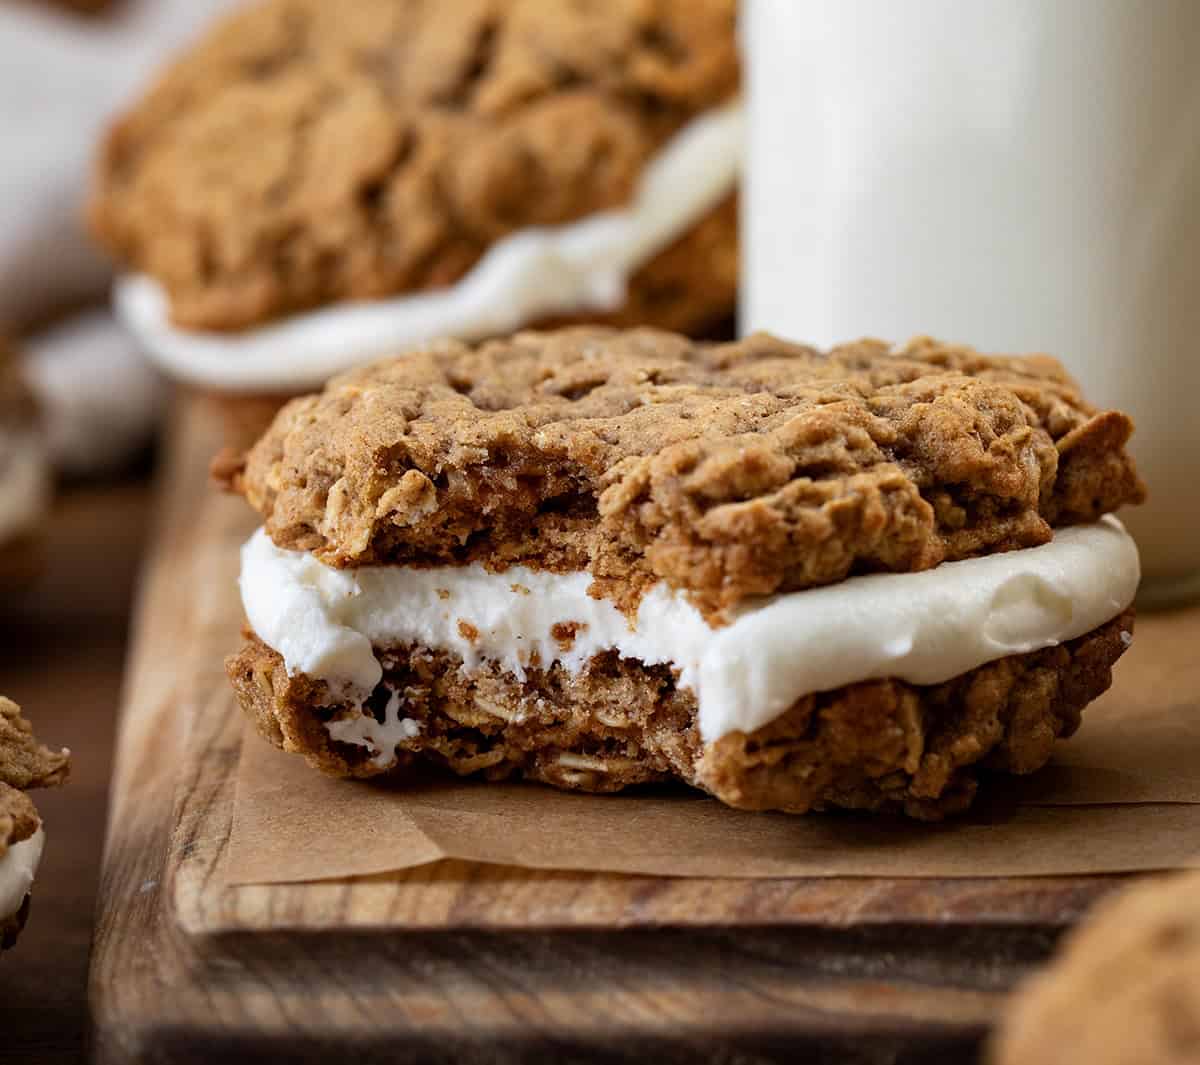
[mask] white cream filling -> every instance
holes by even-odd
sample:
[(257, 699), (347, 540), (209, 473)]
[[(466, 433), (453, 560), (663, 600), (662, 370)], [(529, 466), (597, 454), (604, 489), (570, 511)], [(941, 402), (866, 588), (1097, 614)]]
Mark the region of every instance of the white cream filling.
[(30, 430), (0, 432), (0, 544), (5, 542), (31, 529), (48, 510), (51, 494), (51, 476), (47, 449), (40, 435)]
[(43, 830), (40, 826), (32, 837), (10, 846), (0, 861), (0, 921), (9, 919), (19, 911), (34, 882), (43, 851), (45, 838)]
[[(713, 629), (682, 593), (657, 584), (643, 597), (634, 627), (611, 602), (589, 596), (589, 573), (553, 574), (515, 567), (496, 575), (476, 565), (425, 569), (390, 566), (335, 570), (306, 553), (280, 550), (260, 528), (242, 548), (241, 594), (248, 619), (259, 637), (282, 656), (289, 671), (325, 680), (341, 696), (361, 701), (383, 677), (372, 647), (409, 643), (461, 656), (466, 672), (490, 659), (521, 680), (533, 658), (579, 672), (593, 656), (606, 651), (678, 671), (678, 684), (696, 693), (701, 737), (709, 742), (737, 729), (748, 733), (770, 722), (804, 695), (870, 679), (892, 677), (923, 685), (939, 683), (1004, 656), (1050, 647), (1099, 627), (1131, 603), (1138, 585), (1139, 564), (1136, 546), (1117, 519), (1108, 516), (1096, 524), (1062, 529), (1044, 546), (940, 565), (922, 573), (858, 576), (833, 585), (759, 599), (743, 606), (726, 626)], [(383, 726), (369, 717), (334, 725), (334, 738), (371, 747), (385, 764), (396, 742), (414, 734), (416, 723), (402, 716), (401, 698), (394, 697)], [(571, 647), (563, 650), (551, 629), (567, 622), (579, 627)]]
[(168, 296), (157, 282), (140, 274), (119, 279), (114, 294), (117, 313), (161, 367), (180, 378), (215, 389), (275, 391), (312, 388), (342, 369), (441, 337), (475, 340), (508, 333), (539, 319), (567, 314), (612, 311), (622, 304), (630, 275), (694, 226), (735, 187), (741, 162), (742, 112), (739, 102), (693, 119), (647, 164), (631, 206), (559, 226), (523, 229), (496, 243), (461, 281), (445, 289), (375, 301), (338, 305), (237, 334), (184, 331), (170, 325)]

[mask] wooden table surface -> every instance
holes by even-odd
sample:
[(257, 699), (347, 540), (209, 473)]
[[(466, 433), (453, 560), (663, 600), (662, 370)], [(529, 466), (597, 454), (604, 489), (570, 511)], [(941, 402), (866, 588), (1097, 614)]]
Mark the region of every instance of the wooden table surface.
[(48, 830), (48, 843), (29, 924), (15, 949), (0, 960), (0, 1061), (34, 1065), (83, 1061), (88, 1028), (87, 971), (104, 828), (116, 715), (119, 702), (130, 606), (152, 501), (148, 478), (64, 490), (58, 503), (42, 578), (29, 593), (0, 603), (0, 691), (25, 707), (46, 743), (71, 746), (74, 756), (72, 780), (65, 789), (35, 795)]
[(973, 1063), (1012, 986), (1049, 953), (1059, 933), (1116, 882), (1113, 877), (923, 880), (850, 879), (676, 880), (598, 873), (562, 873), (449, 863), (344, 883), (230, 885), (223, 879), (244, 725), (220, 665), (243, 613), (235, 592), (237, 550), (253, 523), (240, 500), (197, 491), (223, 432), (203, 406), (187, 402), (178, 408), (163, 458), (162, 490), (137, 606), (137, 638), (128, 670), (90, 977), (94, 1047), (99, 1065), (209, 1065), (221, 1061), (487, 1062), (618, 1061), (757, 1063), (793, 1061)]
[[(148, 479), (68, 490), (60, 500), (51, 534), (45, 576), (29, 595), (0, 602), (5, 640), (0, 641), (0, 690), (25, 706), (46, 743), (70, 745), (74, 753), (73, 779), (63, 791), (39, 793), (38, 801), (48, 828), (48, 845), (30, 922), (15, 950), (0, 961), (0, 1063), (38, 1064), (86, 1061), (89, 1026), (87, 980), (117, 712), (120, 703), (130, 612), (154, 504)], [(955, 929), (946, 945), (963, 963), (981, 1010), (1010, 984), (1012, 974), (1044, 954), (1050, 944), (1039, 932), (1014, 953), (1013, 944), (971, 939)], [(620, 945), (608, 934), (600, 939), (572, 945), (558, 939), (539, 940), (565, 974), (595, 972), (602, 977), (604, 960)], [(974, 1040), (957, 1033), (925, 1033), (896, 1058), (896, 1043), (855, 1046), (856, 1060), (923, 1060), (927, 1051), (966, 1053)], [(486, 946), (484, 973), (490, 980), (508, 966), (514, 979), (528, 975), (525, 955), (504, 936), (493, 936)], [(927, 983), (928, 957), (914, 948), (910, 928), (884, 947), (883, 956), (910, 955), (915, 984)], [(752, 961), (769, 976), (781, 971), (776, 929), (754, 940)], [(727, 943), (690, 939), (685, 948), (701, 970), (727, 962)], [(303, 977), (313, 966), (326, 976), (338, 960), (320, 954), (311, 938), (287, 965)], [(774, 1060), (789, 1056), (796, 1042), (761, 1047), (748, 1035), (737, 1044), (743, 1060)], [(469, 957), (468, 943), (439, 939), (424, 945), (443, 970), (457, 950)], [(894, 980), (878, 981), (868, 970), (853, 976), (871, 983), (876, 995), (896, 995)], [(848, 1044), (822, 1044), (823, 1060), (845, 1060)], [(195, 1061), (227, 1060), (211, 1045), (193, 1047)], [(810, 968), (818, 970), (821, 938), (806, 939)], [(425, 942), (418, 937), (389, 959), (399, 964)], [(836, 1013), (841, 1004), (822, 1002), (813, 1016)], [(641, 963), (651, 977), (661, 960), (650, 954)], [(321, 1046), (294, 1043), (297, 1060)], [(425, 980), (437, 969), (417, 967)], [(776, 1004), (797, 1007), (786, 995)], [(220, 959), (224, 976), (230, 959)], [(237, 954), (238, 941), (226, 944)]]

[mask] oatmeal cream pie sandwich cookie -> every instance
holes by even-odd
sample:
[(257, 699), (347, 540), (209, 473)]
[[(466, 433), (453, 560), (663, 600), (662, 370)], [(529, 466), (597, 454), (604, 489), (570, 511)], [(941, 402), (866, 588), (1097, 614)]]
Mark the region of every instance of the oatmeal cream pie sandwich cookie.
[(735, 0), (356, 0), (264, 0), (224, 21), (166, 71), (155, 87), (113, 127), (98, 162), (90, 212), (94, 231), (130, 271), (115, 290), (119, 313), (161, 365), (178, 378), (227, 394), (297, 394), (358, 363), (447, 335), (473, 341), (532, 325), (588, 319), (705, 333), (733, 315), (737, 281), (736, 185), (742, 152)]
[(28, 722), (22, 717), (19, 706), (0, 696), (0, 950), (12, 947), (28, 915), (31, 891), (40, 861), (45, 837), (36, 809), (26, 793), (29, 789), (59, 785), (66, 781), (69, 770), (69, 751), (52, 751), (38, 743)]
[(252, 450), (215, 471), (261, 513), (264, 525), (243, 548), (241, 590), (249, 625), (245, 647), (226, 663), (240, 702), (268, 739), (336, 776), (401, 774), (418, 759), (496, 780), (514, 774), (564, 787), (607, 791), (677, 777), (736, 807), (795, 811), (836, 806), (935, 816), (967, 806), (984, 771), (1028, 773), (1046, 763), (1055, 740), (1076, 730), (1084, 706), (1109, 686), (1111, 666), (1130, 643), (1139, 562), (1133, 542), (1110, 512), (1144, 494), (1125, 447), (1133, 426), (1124, 414), (1091, 408), (1053, 359), (993, 357), (923, 339), (896, 350), (868, 340), (824, 352), (761, 335), (734, 344), (704, 344), (663, 332), (577, 328), (470, 345), (449, 341), (337, 377), (321, 393), (291, 401)]

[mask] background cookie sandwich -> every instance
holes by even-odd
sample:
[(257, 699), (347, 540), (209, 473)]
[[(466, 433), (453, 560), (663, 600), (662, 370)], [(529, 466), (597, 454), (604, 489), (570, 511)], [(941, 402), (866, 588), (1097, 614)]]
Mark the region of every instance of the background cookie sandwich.
[(1032, 772), (1079, 723), (1082, 708), (1110, 684), (1110, 667), (1130, 643), (1139, 562), (1131, 539), (1108, 513), (1144, 493), (1124, 446), (1133, 427), (1125, 415), (1091, 409), (1052, 359), (993, 358), (923, 339), (895, 352), (874, 341), (821, 352), (765, 336), (714, 346), (659, 332), (579, 328), (469, 346), (449, 341), (333, 379), (323, 393), (292, 401), (244, 459), (217, 471), (261, 513), (265, 525), (244, 547), (241, 583), (250, 639), (227, 666), (241, 703), (267, 738), (329, 772), (354, 777), (401, 771), (419, 757), (492, 779), (512, 774), (596, 792), (674, 776), (739, 807), (799, 811), (832, 805), (934, 816), (969, 804), (983, 770)]
[(35, 806), (26, 794), (29, 789), (60, 785), (66, 781), (69, 770), (69, 751), (55, 752), (39, 744), (34, 737), (31, 726), (21, 715), (20, 707), (0, 696), (0, 950), (13, 945), (28, 915), (30, 895), (46, 838)]
[(91, 209), (92, 228), (131, 272), (117, 285), (116, 301), (123, 318), (161, 364), (182, 379), (226, 392), (287, 393), (317, 386), (336, 370), (438, 337), (483, 338), (537, 323), (584, 317), (703, 333), (732, 315), (737, 279), (735, 186), (740, 159), (739, 73), (733, 0), (650, 0), (586, 5), (555, 0), (364, 0), (345, 6), (317, 0), (267, 0), (224, 22), (168, 70), (151, 92), (114, 126), (100, 157)]
[(36, 572), (39, 562), (39, 533), (50, 506), (52, 477), (48, 450), (39, 426), (35, 401), (21, 373), (14, 352), (0, 340), (0, 588), (12, 589), (28, 582)]

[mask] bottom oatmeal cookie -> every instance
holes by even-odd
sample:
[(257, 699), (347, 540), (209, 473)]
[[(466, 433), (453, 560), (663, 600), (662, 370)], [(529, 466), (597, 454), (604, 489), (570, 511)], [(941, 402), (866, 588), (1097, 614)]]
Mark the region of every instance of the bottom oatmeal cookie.
[(862, 682), (802, 698), (770, 723), (748, 734), (737, 730), (705, 744), (700, 737), (696, 697), (676, 684), (671, 670), (608, 654), (597, 655), (575, 675), (558, 665), (526, 671), (524, 681), (487, 663), (468, 672), (454, 655), (411, 646), (377, 648), (384, 677), (361, 709), (338, 699), (324, 682), (288, 671), (281, 656), (248, 631), (245, 647), (225, 663), (240, 704), (267, 739), (333, 776), (362, 777), (402, 773), (419, 759), (493, 780), (516, 775), (569, 789), (608, 793), (642, 783), (678, 778), (737, 808), (799, 812), (832, 807), (899, 812), (927, 820), (965, 809), (988, 772), (1030, 773), (1047, 763), (1055, 741), (1076, 731), (1083, 708), (1111, 685), (1111, 667), (1128, 646), (1134, 616), (1128, 611), (1093, 631), (1053, 648), (1002, 658), (943, 683), (923, 687), (892, 679)]

